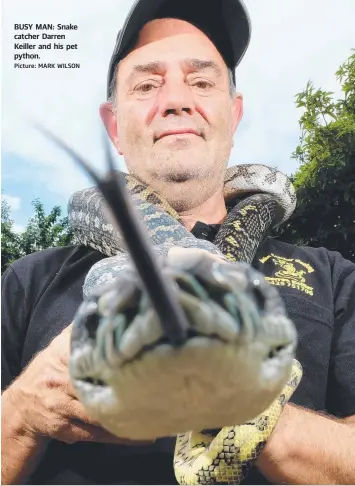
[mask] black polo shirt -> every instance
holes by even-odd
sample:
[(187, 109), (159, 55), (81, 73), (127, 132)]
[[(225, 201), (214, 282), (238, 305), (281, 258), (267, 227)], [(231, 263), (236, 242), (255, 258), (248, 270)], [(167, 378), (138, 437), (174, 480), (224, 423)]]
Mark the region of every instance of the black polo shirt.
[[(291, 401), (305, 407), (343, 417), (355, 414), (355, 265), (336, 252), (331, 252), (323, 248), (298, 247), (267, 237), (260, 246), (253, 263), (280, 292), (284, 300), (289, 315), (297, 327), (299, 338), (297, 357), (304, 368), (304, 376)], [(27, 256), (13, 263), (2, 277), (2, 389), (6, 388), (18, 375), (34, 355), (42, 349), (71, 322), (82, 299), (82, 288), (85, 277), (91, 266), (104, 257), (99, 252), (80, 246), (69, 246), (44, 250)], [(80, 443), (69, 445), (53, 440), (43, 461), (31, 479), (31, 484), (177, 484), (174, 476), (172, 459), (174, 439), (163, 439), (150, 446), (135, 448), (110, 444)], [(218, 228), (198, 223), (193, 231), (197, 237), (211, 240)], [(268, 484), (267, 480), (254, 467), (243, 484)]]

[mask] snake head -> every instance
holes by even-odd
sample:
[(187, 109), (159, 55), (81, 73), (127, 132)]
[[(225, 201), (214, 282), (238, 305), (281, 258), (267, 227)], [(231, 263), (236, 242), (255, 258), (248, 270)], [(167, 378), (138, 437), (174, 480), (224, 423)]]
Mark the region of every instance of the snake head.
[(287, 316), (279, 293), (264, 280), (263, 276), (248, 264), (219, 261), (208, 252), (185, 251), (157, 261), (122, 180), (114, 170), (112, 158), (106, 143), (109, 173), (101, 179), (90, 166), (68, 146), (42, 127), (43, 132), (70, 155), (93, 179), (102, 193), (113, 220), (121, 230), (135, 265), (123, 268), (118, 278), (93, 292), (80, 306), (74, 320), (71, 342), (70, 373), (73, 384), (88, 413), (114, 434), (124, 438), (147, 440), (193, 430), (216, 429), (229, 425), (241, 424), (261, 413), (279, 394), (290, 375), (297, 338), (295, 328)]
[(173, 291), (183, 310), (189, 324), (184, 345), (176, 346), (170, 342), (134, 267), (129, 265), (122, 270), (118, 278), (98, 289), (81, 305), (74, 321), (70, 365), (72, 380), (81, 400), (90, 414), (116, 435), (133, 439), (148, 439), (173, 435), (190, 430), (216, 429), (228, 425), (241, 424), (261, 413), (275, 398), (285, 384), (290, 374), (297, 340), (295, 328), (287, 316), (281, 298), (276, 289), (267, 283), (261, 273), (244, 263), (227, 263), (204, 251), (180, 249), (159, 260), (162, 275), (174, 282)]

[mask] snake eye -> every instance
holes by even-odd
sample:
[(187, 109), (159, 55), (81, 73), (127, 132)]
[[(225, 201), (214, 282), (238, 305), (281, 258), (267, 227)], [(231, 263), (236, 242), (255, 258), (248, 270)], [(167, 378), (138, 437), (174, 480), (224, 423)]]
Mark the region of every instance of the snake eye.
[(85, 321), (84, 319), (84, 324), (87, 331), (88, 331), (88, 335), (90, 339), (94, 339), (96, 338), (96, 334), (99, 323), (99, 317), (96, 311), (92, 313), (87, 315)]
[(72, 346), (76, 347), (78, 345), (88, 338), (91, 340), (95, 340), (97, 331), (99, 324), (99, 318), (97, 305), (96, 301), (84, 301), (79, 308), (75, 317), (74, 322), (73, 330), (71, 338)]
[(103, 381), (99, 379), (96, 379), (89, 377), (86, 378), (82, 378), (81, 381), (83, 381), (87, 383), (89, 383), (95, 386), (99, 386), (103, 387), (108, 385)]
[(280, 345), (270, 350), (268, 357), (268, 359), (271, 359), (275, 357), (288, 346), (284, 345)]
[(90, 300), (92, 301), (83, 302), (81, 307), (79, 310), (77, 317), (79, 321), (80, 326), (79, 324), (78, 328), (84, 328), (87, 332), (89, 338), (93, 340), (96, 338), (96, 333), (99, 325), (99, 321), (98, 308), (96, 300)]

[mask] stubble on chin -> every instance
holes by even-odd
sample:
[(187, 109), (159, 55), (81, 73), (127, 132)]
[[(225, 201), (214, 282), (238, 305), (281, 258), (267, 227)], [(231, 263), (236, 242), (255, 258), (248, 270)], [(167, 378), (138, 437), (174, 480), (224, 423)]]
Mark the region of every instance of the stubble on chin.
[[(158, 142), (152, 146), (148, 143), (144, 144), (142, 139), (132, 130), (129, 137), (129, 144), (131, 148), (131, 160), (126, 160), (126, 164), (129, 171), (134, 177), (144, 184), (149, 186), (162, 197), (178, 212), (188, 211), (202, 204), (213, 195), (220, 186), (224, 167), (217, 168), (215, 161), (211, 160), (211, 152), (214, 148), (201, 145), (191, 146), (191, 143), (179, 144), (172, 150), (172, 146), (166, 147)], [(139, 145), (141, 150), (136, 150)]]

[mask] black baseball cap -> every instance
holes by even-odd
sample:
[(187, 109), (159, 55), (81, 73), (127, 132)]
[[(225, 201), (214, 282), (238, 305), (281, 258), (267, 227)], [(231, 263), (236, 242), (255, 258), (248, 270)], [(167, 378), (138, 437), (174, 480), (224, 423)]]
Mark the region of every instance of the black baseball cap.
[(249, 15), (242, 0), (136, 0), (128, 15), (122, 28), (118, 33), (114, 50), (110, 61), (107, 82), (107, 97), (111, 97), (111, 85), (116, 66), (128, 53), (137, 40), (139, 32), (146, 23), (154, 19), (163, 18), (177, 18), (193, 24), (207, 35), (219, 51), (226, 64), (231, 71), (234, 79), (234, 70), (244, 56), (250, 41), (251, 27)]

